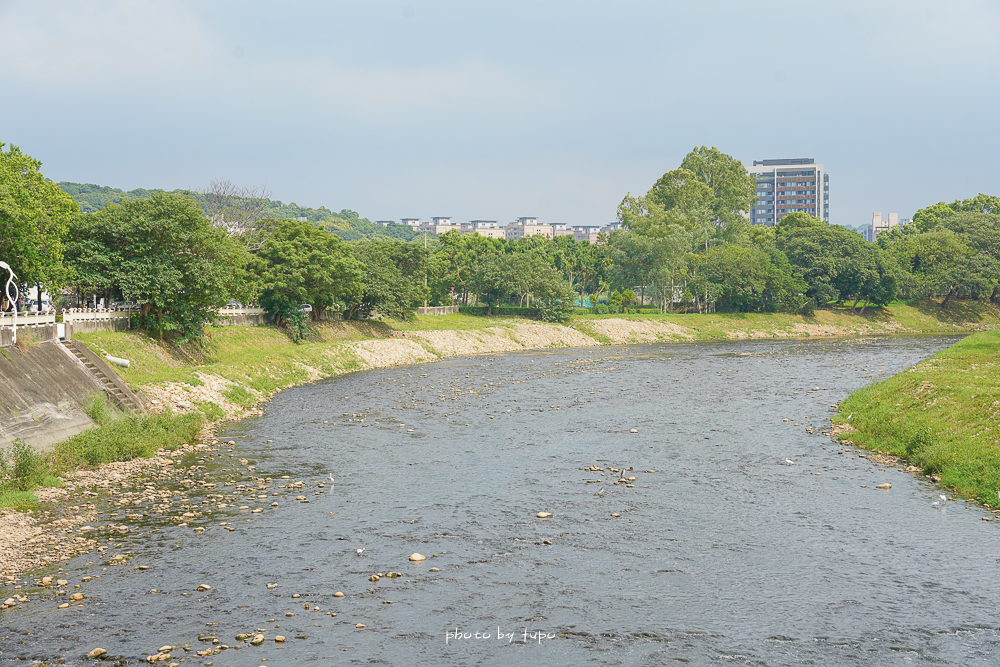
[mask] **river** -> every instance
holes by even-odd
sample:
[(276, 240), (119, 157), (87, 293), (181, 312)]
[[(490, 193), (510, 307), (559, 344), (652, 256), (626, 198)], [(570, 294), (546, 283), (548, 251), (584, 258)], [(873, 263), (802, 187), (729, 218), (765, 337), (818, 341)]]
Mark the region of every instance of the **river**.
[[(57, 610), (61, 598), (1, 613), (0, 661), (84, 664), (83, 653), (99, 645), (128, 665), (173, 644), (172, 661), (220, 666), (374, 664), (395, 665), (643, 665), (678, 664), (796, 665), (999, 664), (1000, 531), (961, 500), (934, 504), (940, 491), (921, 478), (878, 465), (821, 434), (836, 403), (857, 387), (902, 370), (957, 340), (953, 336), (674, 344), (549, 351), (465, 358), (353, 374), (285, 391), (257, 418), (228, 425), (219, 436), (237, 444), (185, 462), (202, 481), (184, 494), (189, 505), (214, 509), (180, 527), (152, 512), (134, 523), (127, 567), (98, 561), (93, 554), (74, 559), (58, 575), (75, 584), (89, 574), (83, 605)], [(235, 636), (259, 632), (267, 641), (255, 648)], [(231, 648), (203, 658), (213, 638)], [(416, 551), (428, 557), (421, 563), (407, 560)]]

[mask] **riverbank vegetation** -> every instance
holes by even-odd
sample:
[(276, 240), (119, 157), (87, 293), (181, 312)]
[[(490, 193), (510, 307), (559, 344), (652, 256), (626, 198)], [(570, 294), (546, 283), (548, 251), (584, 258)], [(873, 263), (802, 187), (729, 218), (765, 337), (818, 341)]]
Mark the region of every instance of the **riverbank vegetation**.
[[(346, 344), (413, 335), (393, 363), (411, 363), (450, 353), (502, 352), (532, 346), (775, 337), (971, 331), (996, 326), (1000, 291), (1000, 199), (986, 195), (920, 209), (908, 225), (881, 234), (873, 245), (854, 232), (795, 210), (773, 227), (749, 224), (757, 183), (739, 161), (714, 148), (697, 147), (642, 195), (626, 195), (617, 208), (618, 228), (581, 242), (568, 235), (503, 240), (452, 231), (418, 238), (409, 230), (373, 226), (353, 212), (303, 208), (269, 200), (266, 193), (216, 181), (206, 192), (120, 191), (67, 187), (88, 211), (42, 176), (38, 161), (0, 143), (0, 251), (21, 283), (131, 304), (138, 333), (91, 334), (80, 338), (134, 364), (121, 373), (132, 386), (198, 388), (210, 375), (224, 385), (218, 394), (231, 405), (249, 407), (282, 388), (365, 366), (360, 349)], [(162, 423), (116, 419), (83, 436), (52, 460), (80, 464), (155, 451), (154, 444), (183, 440), (194, 424), (175, 416)], [(275, 327), (217, 329), (206, 324), (229, 301), (262, 304)], [(528, 307), (535, 319), (570, 325), (572, 330), (550, 331), (526, 343), (517, 342), (516, 321), (488, 317), (511, 306)], [(414, 315), (424, 304), (477, 306), (476, 311), (433, 319)], [(479, 345), (467, 334), (454, 352), (440, 331), (483, 332)], [(933, 447), (909, 445), (911, 456), (926, 450), (930, 468), (941, 465)], [(199, 413), (216, 414), (222, 407), (201, 399)], [(629, 313), (638, 306), (656, 306), (657, 315)], [(809, 195), (819, 211), (819, 188)], [(323, 321), (332, 313), (345, 321)]]
[[(507, 306), (532, 307), (533, 318), (565, 323), (574, 312), (623, 313), (640, 306), (707, 316), (714, 312), (812, 314), (818, 310), (850, 308), (861, 315), (899, 300), (1000, 300), (1000, 198), (985, 195), (920, 209), (910, 224), (880, 234), (877, 243), (868, 243), (854, 231), (813, 218), (804, 211), (820, 210), (821, 188), (796, 194), (805, 197), (775, 226), (751, 225), (748, 217), (756, 202), (756, 181), (737, 160), (713, 147), (696, 148), (641, 195), (626, 195), (617, 208), (618, 228), (578, 242), (571, 234), (503, 240), (451, 230), (440, 235), (397, 234), (394, 227), (370, 226), (372, 234), (357, 234), (356, 212), (286, 206), (267, 198), (267, 193), (216, 181), (205, 192), (120, 191), (66, 185), (89, 213), (77, 213), (78, 204), (52, 184), (45, 197), (12, 197), (18, 207), (0, 207), (0, 214), (17, 218), (0, 237), (0, 243), (21, 283), (74, 290), (81, 299), (90, 294), (136, 306), (135, 325), (176, 343), (201, 339), (210, 314), (229, 301), (260, 303), (275, 322), (288, 327), (297, 342), (305, 339), (304, 320), (319, 321), (330, 313), (356, 320), (378, 315), (409, 321), (420, 304), (477, 306), (488, 315)], [(36, 191), (40, 164), (13, 149), (0, 153), (5, 192)]]
[(78, 337), (97, 351), (130, 360), (130, 367), (116, 370), (132, 388), (157, 397), (159, 414), (143, 416), (117, 415), (100, 397), (85, 409), (98, 426), (58, 444), (53, 451), (42, 455), (22, 445), (6, 452), (0, 487), (0, 507), (29, 505), (36, 502), (30, 491), (39, 486), (59, 485), (58, 477), (70, 470), (152, 455), (161, 448), (173, 449), (196, 439), (205, 422), (236, 416), (285, 388), (322, 378), (372, 367), (431, 360), (455, 354), (493, 353), (550, 346), (585, 345), (662, 341), (708, 341), (732, 339), (862, 335), (899, 333), (920, 334), (974, 331), (1000, 325), (1000, 310), (987, 302), (950, 301), (946, 307), (933, 302), (910, 305), (900, 303), (868, 311), (863, 317), (851, 309), (817, 311), (814, 315), (743, 313), (652, 315), (589, 315), (571, 318), (567, 328), (536, 323), (525, 333), (523, 320), (463, 315), (419, 316), (406, 320), (308, 322), (306, 340), (297, 344), (288, 330), (273, 326), (208, 328), (202, 344), (178, 345), (142, 331), (84, 333)]
[[(250, 327), (209, 327), (202, 345), (176, 346), (142, 332), (95, 332), (77, 336), (93, 348), (131, 361), (129, 368), (115, 369), (133, 389), (175, 383), (196, 387), (204, 384), (201, 374), (212, 374), (233, 383), (234, 402), (246, 407), (284, 387), (364, 367), (354, 351), (353, 344), (395, 340), (411, 335), (415, 341), (434, 334), (475, 334), (492, 330), (512, 332), (518, 319), (474, 316), (457, 313), (450, 315), (412, 317), (407, 320), (309, 322), (305, 342), (294, 344), (288, 331), (272, 326)], [(660, 315), (589, 315), (570, 318), (567, 327), (594, 339), (591, 344), (632, 342), (628, 338), (613, 340), (600, 333), (605, 324), (627, 323), (639, 333), (648, 333), (644, 341), (707, 341), (746, 338), (790, 338), (904, 333), (917, 334), (969, 332), (1000, 325), (1000, 308), (986, 302), (952, 301), (945, 307), (931, 301), (914, 305), (899, 303), (869, 311), (862, 317), (850, 309), (817, 311), (812, 317), (799, 314), (731, 313)], [(427, 350), (426, 359), (452, 354), (447, 344)], [(552, 327), (552, 340), (559, 339), (558, 329)], [(542, 331), (549, 330), (539, 322)]]
[(905, 459), (945, 485), (990, 507), (1000, 507), (1000, 391), (1000, 330), (991, 330), (974, 334), (903, 372), (854, 392), (840, 404), (840, 412), (833, 423), (849, 423), (852, 428), (839, 436), (860, 447), (888, 453)]
[(50, 452), (40, 453), (19, 440), (15, 440), (12, 446), (0, 452), (0, 508), (30, 506), (39, 502), (32, 492), (36, 488), (62, 485), (59, 477), (70, 471), (85, 468), (95, 468), (103, 464), (151, 457), (161, 449), (174, 450), (185, 444), (196, 442), (207, 419), (217, 419), (224, 416), (217, 407), (207, 406), (201, 410), (176, 414), (169, 410), (157, 414), (139, 415), (118, 413), (109, 407), (103, 395), (97, 395), (85, 408), (88, 415), (94, 420), (96, 427), (84, 431), (56, 444)]

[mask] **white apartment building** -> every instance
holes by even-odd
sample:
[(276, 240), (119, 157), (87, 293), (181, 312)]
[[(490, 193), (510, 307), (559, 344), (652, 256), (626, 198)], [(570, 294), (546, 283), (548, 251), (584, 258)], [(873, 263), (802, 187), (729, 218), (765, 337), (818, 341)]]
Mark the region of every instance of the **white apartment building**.
[(786, 215), (793, 212), (803, 212), (829, 223), (829, 174), (825, 173), (824, 165), (815, 163), (813, 158), (754, 160), (752, 166), (746, 169), (756, 180), (756, 204), (750, 212), (751, 223), (773, 226)]
[(515, 241), (521, 238), (538, 235), (544, 236), (551, 239), (554, 232), (552, 225), (544, 224), (538, 224), (537, 217), (520, 217), (514, 222), (510, 223), (504, 227), (506, 239)]

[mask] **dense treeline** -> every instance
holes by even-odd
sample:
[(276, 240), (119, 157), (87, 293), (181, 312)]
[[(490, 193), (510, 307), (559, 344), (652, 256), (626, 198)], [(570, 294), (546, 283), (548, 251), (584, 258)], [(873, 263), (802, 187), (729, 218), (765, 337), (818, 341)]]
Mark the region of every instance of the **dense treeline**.
[[(301, 218), (326, 228), (347, 241), (377, 236), (410, 240), (418, 235), (409, 225), (394, 224), (387, 226), (376, 225), (366, 218), (362, 218), (357, 212), (347, 209), (335, 212), (322, 206), (318, 209), (300, 206), (293, 202), (286, 205), (279, 200), (261, 197), (261, 217), (267, 219), (297, 219)], [(112, 203), (120, 204), (129, 200), (149, 198), (157, 190), (137, 189), (126, 191), (113, 187), (67, 182), (58, 182), (59, 188), (72, 197), (82, 213), (93, 213)], [(171, 194), (182, 194), (192, 198), (205, 209), (211, 193), (186, 190), (173, 190)]]
[(752, 226), (745, 214), (754, 204), (755, 182), (740, 162), (714, 148), (699, 147), (640, 196), (626, 195), (617, 209), (621, 228), (588, 243), (566, 236), (508, 241), (450, 231), (438, 237), (411, 239), (344, 234), (338, 223), (355, 230), (356, 212), (288, 207), (268, 199), (251, 202), (230, 190), (201, 193), (150, 191), (136, 194), (99, 190), (106, 203), (89, 214), (81, 214), (71, 197), (39, 174), (40, 164), (13, 148), (0, 156), (0, 258), (7, 258), (21, 283), (74, 288), (78, 292), (136, 304), (137, 324), (151, 331), (174, 332), (179, 342), (200, 336), (203, 323), (230, 300), (259, 303), (280, 323), (302, 336), (304, 317), (321, 318), (328, 310), (356, 319), (378, 314), (406, 320), (419, 305), (475, 305), (488, 313), (511, 306), (531, 307), (541, 319), (563, 322), (576, 307), (592, 307), (598, 312), (615, 312), (640, 304), (653, 304), (663, 313), (681, 306), (693, 312), (805, 312), (834, 303), (861, 310), (902, 298), (935, 296), (997, 299), (1000, 274), (1000, 200), (986, 196), (918, 210), (912, 224), (882, 234), (872, 245), (855, 232), (797, 212), (786, 216), (776, 227)]

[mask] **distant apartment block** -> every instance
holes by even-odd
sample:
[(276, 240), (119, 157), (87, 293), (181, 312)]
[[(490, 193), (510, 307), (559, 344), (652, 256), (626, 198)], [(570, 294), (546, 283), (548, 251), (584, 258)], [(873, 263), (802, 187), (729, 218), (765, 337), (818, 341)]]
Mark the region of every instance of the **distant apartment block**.
[(508, 224), (504, 227), (506, 239), (515, 241), (521, 238), (538, 235), (544, 236), (548, 238), (553, 238), (554, 231), (552, 225), (544, 224), (538, 224), (537, 217), (520, 217), (514, 222)]
[(871, 223), (861, 228), (860, 230), (866, 241), (873, 243), (877, 240), (878, 235), (883, 232), (895, 227), (907, 224), (912, 220), (908, 218), (900, 219), (897, 213), (893, 212), (888, 214), (888, 218), (882, 218), (881, 212), (874, 212)]
[(487, 238), (500, 239), (506, 239), (506, 234), (504, 228), (498, 224), (497, 220), (471, 220), (468, 224), (460, 226), (462, 234), (473, 233), (478, 234)]
[(426, 232), (438, 234), (442, 234), (452, 230), (460, 230), (461, 226), (457, 223), (453, 222), (451, 217), (432, 217), (430, 222), (422, 224), (415, 229), (420, 232)]
[[(450, 217), (432, 217), (429, 222), (421, 223), (419, 218), (402, 218), (399, 224), (407, 225), (419, 232), (442, 234), (455, 230), (463, 234), (475, 233), (488, 238), (514, 240), (530, 236), (541, 235), (551, 239), (560, 236), (571, 236), (578, 241), (586, 240), (592, 243), (596, 242), (600, 233), (608, 234), (616, 229), (620, 229), (620, 223), (615, 222), (604, 225), (572, 225), (557, 223), (552, 224), (540, 223), (537, 217), (520, 217), (515, 221), (502, 226), (497, 220), (471, 220), (466, 223), (457, 223)], [(386, 226), (394, 221), (379, 220), (374, 223)]]
[(748, 172), (756, 178), (756, 203), (750, 213), (751, 223), (773, 226), (786, 215), (793, 212), (803, 212), (829, 223), (829, 177), (822, 164), (815, 163), (813, 158), (778, 159), (754, 160)]

